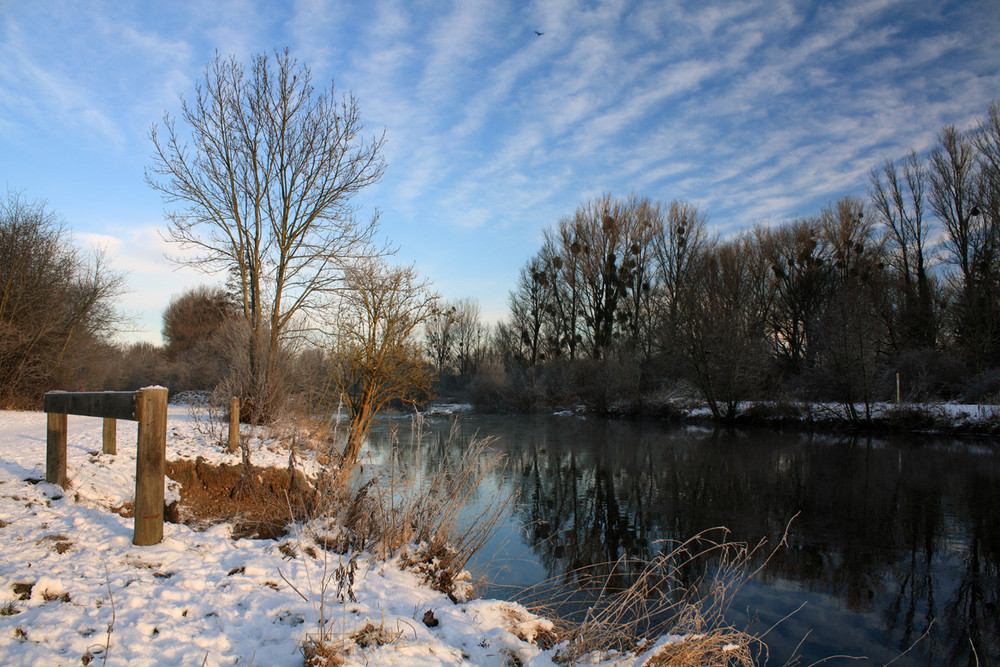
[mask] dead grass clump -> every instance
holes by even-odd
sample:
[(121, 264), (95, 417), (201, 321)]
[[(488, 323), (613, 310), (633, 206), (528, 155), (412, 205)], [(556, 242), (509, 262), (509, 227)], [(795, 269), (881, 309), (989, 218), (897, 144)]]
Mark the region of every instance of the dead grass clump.
[(358, 631), (351, 635), (350, 639), (357, 645), (362, 648), (380, 647), (381, 646), (394, 643), (403, 636), (403, 631), (392, 632), (388, 631), (383, 625), (376, 626), (368, 622)]
[[(398, 556), (400, 565), (418, 570), (429, 584), (457, 602), (471, 596), (471, 585), (465, 567), (470, 557), (487, 542), (512, 498), (509, 494), (487, 496), (481, 493), (481, 483), (500, 466), (501, 459), (489, 449), (489, 439), (474, 440), (458, 461), (427, 476), (399, 464), (399, 444), (394, 437), (390, 468), (351, 489), (343, 484), (341, 476), (329, 475), (316, 481), (317, 504), (313, 519), (296, 529), (299, 538), (294, 545), (286, 541), (277, 547), (285, 558), (296, 558), (299, 551), (311, 557), (319, 571), (312, 574), (308, 560), (305, 572), (308, 590), (300, 590), (278, 569), (279, 576), (304, 600), (312, 603), (316, 614), (316, 631), (302, 642), (307, 665), (341, 664), (348, 649), (333, 638), (329, 605), (337, 598), (341, 603), (355, 599), (354, 586), (358, 571), (357, 554), (366, 551), (382, 561)], [(368, 633), (351, 640), (359, 646), (394, 634), (373, 636)], [(423, 431), (417, 426), (413, 445), (419, 447)], [(349, 559), (331, 557), (332, 553), (351, 554)], [(319, 554), (311, 544), (323, 547)]]
[(34, 585), (34, 582), (17, 582), (12, 585), (12, 591), (17, 600), (21, 600), (21, 601), (30, 599)]
[(68, 604), (71, 600), (71, 595), (67, 592), (56, 592), (47, 590), (42, 593), (43, 600), (47, 602), (54, 601), (60, 601)]
[(643, 663), (644, 667), (703, 667), (707, 665), (746, 666), (750, 667), (755, 665), (755, 652), (751, 649), (755, 641), (747, 641), (743, 633), (738, 633), (735, 637), (733, 632), (728, 630), (720, 630), (701, 635), (689, 636), (680, 641), (669, 643), (660, 648)]
[(383, 625), (375, 625), (369, 622), (346, 638), (339, 640), (334, 640), (329, 637), (310, 637), (305, 640), (302, 647), (306, 667), (324, 667), (332, 665), (342, 665), (346, 663), (346, 658), (355, 646), (364, 650), (392, 644), (399, 640), (403, 635), (402, 631), (392, 632)]
[(545, 650), (550, 649), (558, 643), (559, 639), (555, 624), (549, 619), (537, 616), (517, 606), (507, 605), (502, 613), (507, 630), (523, 641), (537, 646)]
[(73, 544), (67, 536), (60, 534), (55, 534), (51, 535), (46, 535), (37, 540), (36, 544), (40, 546), (45, 546), (59, 554), (63, 554), (72, 549)]
[(404, 549), (400, 562), (401, 567), (412, 570), (420, 575), (424, 583), (434, 590), (444, 593), (455, 603), (465, 601), (471, 596), (472, 588), (469, 572), (455, 565), (460, 556), (455, 549), (446, 545), (439, 545), (432, 546), (424, 541), (414, 546)]
[(305, 667), (329, 667), (343, 665), (345, 664), (346, 652), (342, 646), (338, 644), (336, 645), (329, 642), (317, 639), (306, 639), (302, 645), (302, 649)]
[[(717, 528), (700, 533), (682, 543), (666, 542), (657, 557), (644, 561), (624, 557), (615, 563), (588, 567), (568, 574), (566, 585), (554, 595), (547, 593), (544, 605), (532, 601), (530, 591), (524, 603), (546, 615), (573, 619), (563, 621), (561, 635), (565, 641), (555, 657), (558, 662), (573, 663), (592, 653), (640, 653), (650, 646), (649, 640), (668, 635), (682, 636), (686, 639), (676, 645), (668, 644), (656, 652), (658, 664), (701, 665), (705, 664), (752, 665), (760, 655), (766, 655), (766, 647), (760, 639), (729, 625), (724, 619), (735, 592), (764, 566), (751, 567), (766, 545), (764, 540), (752, 547), (743, 543), (727, 542), (727, 529)], [(579, 603), (579, 586), (589, 584), (591, 605), (575, 619), (563, 607)], [(787, 529), (778, 546), (784, 545)]]
[[(473, 438), (459, 460), (445, 464), (425, 480), (398, 465), (398, 446), (394, 446), (393, 463), (387, 478), (367, 493), (374, 498), (373, 526), (376, 530), (374, 548), (380, 557), (388, 557), (410, 543), (420, 545), (403, 561), (413, 564), (433, 564), (432, 581), (437, 582), (438, 589), (456, 599), (467, 599), (471, 592), (471, 586), (463, 573), (470, 558), (482, 548), (495, 532), (498, 522), (513, 500), (513, 492), (497, 491), (490, 494), (483, 493), (486, 478), (502, 470), (504, 459), (490, 447), (494, 438)], [(419, 447), (422, 436), (422, 426), (419, 420), (414, 429), (415, 446)], [(445, 447), (449, 448), (457, 432), (457, 421)]]

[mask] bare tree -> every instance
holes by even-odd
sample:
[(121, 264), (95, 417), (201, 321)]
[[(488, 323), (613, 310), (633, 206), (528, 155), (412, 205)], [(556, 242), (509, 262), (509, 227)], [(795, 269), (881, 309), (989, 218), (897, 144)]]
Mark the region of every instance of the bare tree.
[(956, 334), (959, 344), (977, 370), (983, 370), (991, 350), (995, 348), (1000, 337), (1000, 306), (997, 302), (997, 275), (1000, 262), (1000, 219), (991, 213), (987, 205), (979, 206), (983, 180), (976, 154), (976, 145), (970, 137), (960, 132), (953, 126), (945, 126), (939, 136), (939, 147), (931, 156), (930, 199), (933, 210), (941, 221), (945, 231), (944, 245), (950, 262), (959, 268), (958, 296), (954, 305)]
[(36, 406), (43, 392), (60, 384), (67, 389), (88, 386), (88, 379), (82, 371), (89, 358), (115, 334), (124, 320), (113, 304), (124, 291), (124, 277), (110, 270), (103, 252), (98, 251), (88, 258), (71, 245), (67, 231), (57, 216), (46, 209), (44, 203), (27, 201), (18, 193), (9, 192), (0, 202), (0, 405), (8, 407)]
[(660, 335), (661, 345), (668, 354), (677, 335), (681, 294), (691, 277), (694, 259), (698, 257), (710, 242), (706, 231), (707, 215), (688, 202), (675, 200), (670, 203), (662, 228), (654, 238), (654, 254), (657, 272), (659, 316), (662, 323)]
[(753, 392), (762, 382), (766, 358), (765, 327), (768, 299), (765, 285), (767, 264), (754, 238), (743, 235), (725, 243), (707, 243), (691, 260), (691, 270), (678, 292), (678, 326), (674, 342), (676, 355), (687, 376), (700, 391), (716, 419), (731, 420), (736, 417), (739, 402), (753, 397)]
[(870, 195), (876, 215), (885, 228), (889, 243), (887, 256), (901, 284), (902, 302), (897, 348), (928, 348), (934, 346), (937, 336), (931, 281), (928, 272), (928, 241), (929, 227), (924, 220), (924, 192), (927, 180), (927, 175), (915, 151), (911, 150), (902, 161), (900, 174), (896, 164), (887, 160), (880, 170), (874, 168), (870, 173)]
[(521, 362), (532, 366), (546, 358), (543, 351), (546, 331), (551, 321), (547, 311), (551, 308), (552, 279), (545, 269), (546, 262), (535, 256), (520, 271), (517, 287), (509, 294), (510, 320), (503, 330), (512, 334), (511, 351), (517, 350), (516, 355)]
[[(642, 316), (641, 308), (628, 309), (628, 304), (636, 289), (641, 290), (650, 272), (648, 262), (652, 241), (658, 228), (659, 207), (648, 200), (633, 194), (621, 200), (605, 195), (580, 206), (575, 213), (571, 223), (575, 240), (580, 246), (580, 252), (574, 261), (578, 264), (581, 287), (581, 311), (585, 342), (589, 345), (591, 356), (596, 359), (608, 351), (618, 337), (626, 337), (632, 332), (637, 332)], [(636, 301), (641, 305), (641, 294)]]
[(819, 221), (813, 218), (793, 222), (774, 229), (757, 228), (757, 241), (770, 268), (769, 284), (774, 299), (768, 310), (768, 322), (769, 338), (775, 355), (793, 375), (799, 376), (812, 368), (819, 320), (832, 290), (831, 266), (824, 254)]
[(439, 383), (441, 382), (454, 356), (455, 336), (455, 328), (454, 313), (451, 307), (444, 307), (431, 315), (424, 324), (424, 336), (428, 354), (434, 363)]
[(418, 335), (420, 328), (436, 310), (437, 298), (411, 267), (390, 267), (380, 260), (370, 260), (346, 269), (346, 286), (334, 315), (333, 327), (329, 335), (332, 349), (335, 395), (342, 398), (350, 421), (348, 440), (342, 456), (342, 474), (349, 472), (357, 462), (360, 451), (378, 413), (395, 401), (412, 405), (428, 398), (434, 371), (426, 364)]
[(544, 233), (544, 243), (538, 257), (539, 265), (549, 289), (547, 293), (549, 300), (544, 309), (549, 323), (546, 348), (550, 357), (557, 357), (565, 353), (571, 361), (576, 359), (578, 347), (582, 343), (581, 326), (583, 291), (582, 266), (581, 257), (586, 247), (581, 238), (581, 224), (573, 218), (561, 219), (554, 229), (546, 229)]
[(474, 373), (483, 353), (485, 334), (484, 327), (480, 320), (480, 308), (478, 302), (472, 298), (464, 298), (455, 302), (453, 306), (454, 310), (453, 316), (455, 327), (456, 361), (456, 371), (459, 376), (467, 379)]
[[(886, 358), (888, 333), (881, 303), (887, 296), (887, 284), (884, 260), (884, 242), (876, 233), (874, 217), (864, 214), (864, 205), (859, 198), (847, 196), (822, 211), (819, 221), (821, 236), (826, 255), (832, 263), (833, 290), (824, 310), (820, 328), (819, 362), (813, 372), (813, 379), (842, 404), (853, 422), (870, 422), (876, 397), (875, 384)], [(856, 410), (859, 403), (863, 406), (863, 415)]]
[(357, 99), (352, 95), (338, 96), (333, 84), (323, 93), (313, 88), (310, 69), (285, 52), (254, 55), (248, 70), (233, 58), (217, 57), (208, 67), (192, 101), (183, 101), (181, 117), (188, 134), (182, 135), (170, 115), (163, 118), (163, 135), (155, 125), (149, 134), (155, 150), (146, 181), (179, 209), (169, 212), (167, 238), (192, 252), (176, 260), (211, 272), (224, 271), (232, 275), (242, 315), (248, 324), (247, 355), (251, 385), (243, 390), (254, 408), (248, 418), (255, 422), (270, 419), (278, 396), (268, 384), (275, 373), (279, 347), (342, 283), (344, 268), (353, 261), (379, 252), (373, 245), (378, 213), (365, 223), (357, 220), (353, 197), (382, 178), (384, 135), (364, 140)]

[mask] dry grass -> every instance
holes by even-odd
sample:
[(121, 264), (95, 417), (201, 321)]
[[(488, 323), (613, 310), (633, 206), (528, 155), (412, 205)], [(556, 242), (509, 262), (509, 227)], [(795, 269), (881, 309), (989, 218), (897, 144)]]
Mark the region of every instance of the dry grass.
[(734, 631), (723, 629), (706, 634), (690, 636), (681, 641), (665, 645), (646, 660), (643, 667), (704, 667), (710, 665), (744, 665), (751, 666), (756, 664), (753, 638), (741, 643), (734, 642), (734, 639), (743, 639), (744, 635), (740, 632), (734, 637)]
[(404, 635), (402, 631), (390, 631), (382, 624), (376, 626), (369, 622), (356, 631), (339, 640), (334, 640), (328, 636), (324, 637), (311, 636), (304, 641), (302, 647), (306, 667), (322, 667), (345, 664), (347, 658), (354, 648), (366, 649), (375, 648), (394, 643)]
[[(336, 486), (332, 477), (324, 487), (325, 511), (321, 519), (309, 522), (311, 540), (327, 549), (343, 553), (353, 550), (370, 551), (376, 558), (387, 559), (400, 555), (403, 566), (419, 571), (432, 587), (457, 599), (467, 599), (471, 592), (465, 570), (468, 560), (487, 543), (513, 499), (512, 493), (499, 491), (491, 495), (484, 492), (484, 481), (502, 468), (504, 461), (491, 447), (492, 438), (474, 438), (459, 460), (445, 464), (431, 475), (423, 477), (400, 463), (400, 447), (394, 433), (391, 462), (388, 468), (356, 487), (353, 493)], [(420, 448), (424, 433), (418, 420), (410, 447)]]
[[(424, 479), (400, 463), (400, 445), (394, 435), (391, 465), (367, 481), (355, 483), (353, 491), (338, 482), (340, 477), (332, 473), (317, 481), (317, 517), (296, 528), (296, 539), (283, 542), (278, 548), (284, 558), (298, 558), (300, 553), (313, 553), (314, 571), (310, 571), (310, 560), (306, 560), (307, 590), (299, 590), (278, 570), (283, 580), (305, 600), (312, 603), (317, 620), (316, 630), (301, 644), (307, 665), (342, 665), (347, 653), (355, 647), (363, 648), (394, 642), (398, 633), (367, 627), (345, 639), (334, 632), (331, 604), (353, 600), (358, 553), (366, 551), (380, 559), (399, 557), (400, 566), (419, 572), (428, 584), (457, 601), (469, 598), (472, 589), (465, 568), (469, 559), (489, 540), (512, 499), (511, 493), (484, 497), (481, 484), (504, 463), (490, 448), (491, 439), (474, 439), (459, 461), (449, 464)], [(420, 447), (423, 432), (418, 422), (411, 446)], [(334, 442), (339, 438), (335, 428), (328, 438)], [(312, 550), (312, 543), (322, 548), (321, 555)], [(348, 558), (331, 556), (335, 553), (352, 555)]]
[[(560, 619), (560, 635), (565, 644), (556, 655), (557, 662), (575, 663), (585, 656), (596, 653), (642, 653), (652, 646), (651, 640), (667, 635), (683, 636), (684, 640), (661, 648), (647, 660), (649, 665), (754, 665), (761, 656), (766, 656), (766, 647), (760, 638), (727, 624), (725, 615), (735, 594), (746, 581), (758, 573), (774, 552), (767, 553), (763, 563), (754, 569), (753, 564), (764, 552), (766, 544), (763, 540), (755, 546), (727, 541), (728, 530), (722, 528), (706, 530), (680, 543), (664, 543), (659, 554), (646, 562), (624, 558), (614, 563), (587, 567), (570, 573), (557, 588), (556, 594), (544, 593), (546, 600), (541, 605), (534, 597), (543, 595), (529, 591), (522, 602), (539, 613)], [(579, 598), (581, 588), (588, 589), (595, 602), (575, 619), (564, 610)], [(557, 584), (547, 581), (543, 586), (547, 591)], [(785, 544), (787, 530), (776, 548)]]

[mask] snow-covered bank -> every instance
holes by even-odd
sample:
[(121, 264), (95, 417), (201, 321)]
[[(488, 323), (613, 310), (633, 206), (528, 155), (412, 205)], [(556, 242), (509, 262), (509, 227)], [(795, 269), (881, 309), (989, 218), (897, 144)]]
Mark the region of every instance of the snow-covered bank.
[[(783, 401), (746, 401), (738, 403), (734, 415), (717, 419), (708, 406), (698, 400), (669, 398), (638, 404), (614, 404), (601, 414), (612, 417), (643, 416), (655, 417), (688, 424), (712, 424), (721, 422), (729, 425), (787, 427), (816, 431), (918, 432), (938, 434), (1000, 436), (1000, 405), (945, 403), (872, 403), (867, 412), (864, 404), (854, 404), (853, 411), (845, 404)], [(584, 406), (576, 406), (572, 409), (555, 411), (557, 415), (586, 414), (592, 412)]]
[[(361, 553), (352, 585), (338, 586), (335, 569), (350, 570), (350, 558), (312, 548), (304, 534), (278, 542), (267, 540), (231, 540), (229, 525), (221, 524), (200, 532), (181, 524), (166, 524), (162, 543), (148, 547), (132, 546), (132, 521), (111, 511), (134, 498), (135, 423), (119, 422), (118, 455), (101, 455), (102, 419), (69, 416), (68, 457), (69, 491), (44, 483), (45, 414), (0, 411), (0, 664), (32, 665), (119, 664), (302, 665), (300, 643), (318, 628), (323, 584), (327, 583), (325, 616), (333, 622), (332, 634), (350, 647), (349, 662), (385, 665), (452, 665), (551, 664), (556, 649), (532, 643), (550, 625), (514, 603), (485, 600), (457, 604), (421, 583), (417, 574), (400, 569), (398, 561), (378, 562)], [(171, 406), (168, 424), (168, 459), (203, 457), (211, 462), (239, 462), (200, 435), (186, 406)], [(251, 444), (256, 465), (286, 465), (289, 453), (277, 443), (254, 438)], [(637, 658), (625, 656), (602, 664), (633, 664)], [(303, 462), (307, 475), (315, 463)]]

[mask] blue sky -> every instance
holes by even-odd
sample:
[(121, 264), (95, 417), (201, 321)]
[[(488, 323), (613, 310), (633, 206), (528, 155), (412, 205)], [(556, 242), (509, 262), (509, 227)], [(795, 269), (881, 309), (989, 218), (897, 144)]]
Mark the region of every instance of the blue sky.
[(369, 132), (387, 131), (387, 175), (359, 201), (366, 213), (379, 206), (383, 233), (399, 247), (397, 262), (416, 265), (446, 299), (477, 298), (487, 321), (500, 317), (521, 265), (539, 249), (542, 231), (595, 195), (637, 193), (663, 202), (686, 198), (708, 212), (711, 226), (724, 234), (761, 222), (775, 223), (813, 213), (841, 195), (866, 193), (868, 171), (885, 159), (930, 149), (942, 124), (970, 127), (1000, 95), (1000, 4), (997, 0), (829, 2), (514, 1), (336, 2), (103, 2), (0, 0), (0, 185), (46, 201), (72, 227), (75, 243), (105, 246), (133, 290), (122, 303), (139, 325), (129, 338), (159, 342), (160, 317), (171, 296), (194, 284), (218, 282), (214, 277), (176, 269), (163, 255), (173, 250), (157, 235), (164, 227), (162, 201), (142, 180), (152, 152), (147, 130), (188, 96), (216, 51), (246, 60), (254, 52), (286, 47), (312, 68), (314, 79), (356, 94)]

